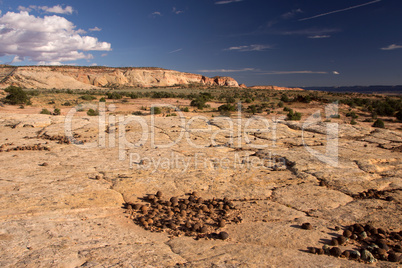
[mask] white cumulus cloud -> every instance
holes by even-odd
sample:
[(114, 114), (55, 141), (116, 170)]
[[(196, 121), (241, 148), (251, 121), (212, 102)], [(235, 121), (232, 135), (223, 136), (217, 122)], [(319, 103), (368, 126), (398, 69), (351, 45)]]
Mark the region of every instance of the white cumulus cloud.
[(402, 45), (390, 44), (392, 45), (389, 45), (388, 47), (384, 47), (380, 49), (382, 50), (389, 50), (402, 49)]
[(60, 5), (52, 6), (54, 7), (42, 6), (30, 5), (29, 7), (19, 6), (18, 9), (20, 11), (25, 11), (29, 12), (33, 10), (46, 12), (47, 13), (66, 14), (72, 14), (74, 10), (71, 6), (67, 6), (64, 8)]
[(100, 42), (97, 38), (88, 36), (82, 36), (82, 30), (75, 30), (76, 26), (65, 18), (55, 15), (42, 18), (31, 15), (26, 11), (20, 11), (20, 13), (8, 12), (0, 17), (0, 56), (15, 55), (14, 62), (20, 61), (26, 58), (41, 64), (58, 64), (68, 61), (73, 61), (81, 59), (92, 59), (94, 56), (83, 52), (90, 51), (111, 51), (111, 44), (106, 42)]
[(88, 29), (90, 31), (100, 31), (103, 29), (96, 27)]

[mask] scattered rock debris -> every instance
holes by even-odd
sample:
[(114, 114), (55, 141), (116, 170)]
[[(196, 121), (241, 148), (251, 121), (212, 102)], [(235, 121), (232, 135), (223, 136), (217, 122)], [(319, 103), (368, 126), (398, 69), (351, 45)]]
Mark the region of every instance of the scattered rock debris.
[(395, 199), (391, 196), (390, 196), (386, 194), (393, 193), (394, 193), (398, 191), (401, 191), (401, 189), (386, 190), (380, 191), (373, 189), (369, 189), (369, 190), (352, 195), (353, 198), (356, 199), (380, 199), (388, 201), (392, 201)]
[(0, 152), (20, 151), (28, 150), (37, 151), (50, 151), (49, 147), (41, 145), (41, 143), (40, 143), (33, 145), (18, 146), (14, 147), (10, 147), (10, 145), (14, 145), (11, 143), (7, 143), (9, 144), (4, 144), (0, 146)]
[[(332, 248), (327, 245), (323, 245), (322, 249), (312, 247), (308, 247), (308, 251), (313, 254), (326, 254), (331, 256), (344, 258), (361, 262), (370, 263), (376, 262), (378, 260), (402, 263), (402, 231), (396, 232), (391, 232), (387, 231), (382, 228), (376, 228), (369, 224), (364, 225), (358, 224), (347, 226), (342, 235), (331, 240)], [(341, 246), (345, 247), (352, 246), (353, 250), (345, 249), (347, 250), (342, 251)]]
[[(55, 141), (59, 144), (70, 144), (72, 143), (72, 139), (66, 136), (60, 135), (50, 135), (46, 133), (42, 133), (44, 134), (38, 135), (38, 138), (44, 139), (46, 140)], [(81, 135), (75, 133), (73, 136), (75, 140), (76, 139), (81, 137)], [(82, 141), (74, 141), (79, 144), (82, 144), (87, 141), (86, 140)]]
[(141, 199), (145, 203), (125, 203), (126, 212), (129, 213), (135, 224), (142, 226), (143, 228), (152, 232), (166, 232), (174, 236), (178, 236), (185, 235), (197, 238), (220, 239), (225, 240), (229, 238), (229, 233), (219, 230), (229, 224), (243, 222), (239, 210), (237, 210), (232, 201), (226, 198), (222, 199), (212, 198), (214, 199), (204, 199), (195, 192), (188, 194), (188, 198), (171, 197), (170, 199), (164, 199), (162, 191), (159, 191), (155, 194), (149, 194)]

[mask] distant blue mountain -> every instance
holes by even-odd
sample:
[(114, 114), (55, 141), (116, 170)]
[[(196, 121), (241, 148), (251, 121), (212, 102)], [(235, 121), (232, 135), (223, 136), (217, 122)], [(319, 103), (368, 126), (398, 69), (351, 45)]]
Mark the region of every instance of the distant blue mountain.
[(300, 87), (306, 90), (324, 91), (333, 92), (337, 92), (342, 93), (351, 92), (369, 94), (402, 94), (402, 85), (390, 86), (372, 85), (374, 86), (353, 86), (331, 87)]

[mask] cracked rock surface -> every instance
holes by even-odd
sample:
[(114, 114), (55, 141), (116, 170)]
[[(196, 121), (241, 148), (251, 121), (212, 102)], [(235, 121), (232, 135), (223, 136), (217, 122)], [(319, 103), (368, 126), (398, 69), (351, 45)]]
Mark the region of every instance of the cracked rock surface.
[[(65, 135), (65, 122), (63, 116), (0, 114), (0, 159), (2, 166), (0, 181), (0, 267), (169, 267), (174, 266), (197, 267), (235, 267), (239, 266), (262, 267), (356, 267), (369, 265), (340, 258), (308, 253), (307, 247), (321, 247), (335, 236), (342, 234), (344, 226), (356, 223), (367, 223), (393, 231), (401, 231), (402, 213), (402, 154), (394, 148), (402, 145), (402, 133), (394, 131), (339, 125), (338, 154), (338, 166), (332, 166), (324, 163), (310, 152), (325, 154), (328, 142), (325, 123), (310, 126), (302, 132), (302, 126), (292, 122), (271, 122), (266, 133), (258, 120), (244, 130), (245, 121), (233, 121), (233, 131), (229, 131), (230, 122), (223, 118), (200, 118), (190, 122), (190, 118), (183, 118), (187, 127), (179, 117), (155, 117), (155, 128), (151, 129), (151, 116), (141, 117), (146, 127), (146, 138), (142, 140), (144, 125), (131, 122), (124, 127), (118, 124), (99, 129), (98, 117), (74, 117), (72, 127), (77, 143), (59, 143), (51, 138)], [(202, 198), (229, 198), (241, 212), (243, 220), (240, 224), (228, 224), (221, 229), (229, 234), (228, 240), (200, 239), (185, 236), (173, 237), (164, 232), (152, 233), (135, 224), (123, 208), (125, 202), (141, 203), (140, 198), (160, 190), (167, 196), (185, 197), (185, 193), (197, 191)], [(380, 261), (369, 266), (396, 268), (398, 264)], [(49, 150), (18, 150), (35, 144), (47, 146)], [(370, 190), (381, 191), (381, 195), (369, 197), (362, 193)], [(309, 221), (313, 229), (305, 230), (299, 226)]]

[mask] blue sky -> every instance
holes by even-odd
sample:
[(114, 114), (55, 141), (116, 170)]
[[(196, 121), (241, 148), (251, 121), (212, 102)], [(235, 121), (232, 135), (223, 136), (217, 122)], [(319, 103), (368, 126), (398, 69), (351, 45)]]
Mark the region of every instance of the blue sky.
[(43, 0), (39, 1), (22, 1), (0, 0), (0, 63), (19, 65), (54, 64), (99, 65), (118, 67), (132, 66), (136, 67), (149, 66), (214, 76), (230, 76), (247, 85), (307, 86), (378, 85), (393, 85), (402, 84), (402, 0), (340, 0), (332, 1), (310, 0), (264, 0), (168, 0), (66, 1)]

